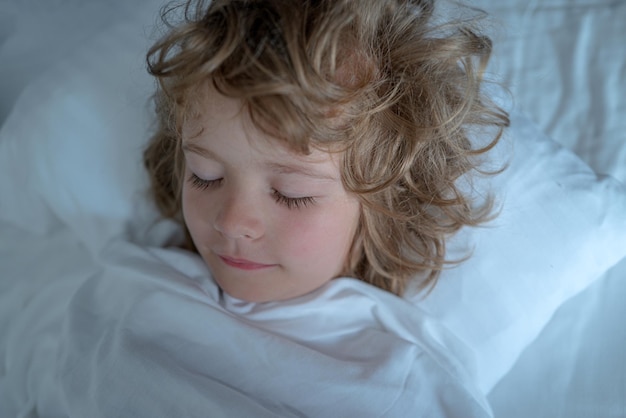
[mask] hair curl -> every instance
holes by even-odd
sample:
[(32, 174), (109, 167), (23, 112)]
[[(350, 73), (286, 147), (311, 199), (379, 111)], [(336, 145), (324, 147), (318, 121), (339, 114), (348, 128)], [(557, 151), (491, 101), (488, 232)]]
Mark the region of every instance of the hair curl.
[[(491, 42), (472, 27), (476, 19), (459, 19), (443, 24), (435, 23), (434, 0), (190, 0), (185, 5), (164, 9), (161, 14), (169, 30), (147, 53), (149, 72), (159, 80), (155, 97), (158, 127), (143, 157), (151, 178), (153, 195), (162, 214), (184, 223), (181, 212), (182, 159), (179, 130), (187, 112), (191, 111), (202, 85), (210, 82), (221, 94), (244, 101), (255, 125), (299, 152), (306, 153), (313, 147), (343, 151), (342, 180), (346, 190), (358, 196), (361, 202), (361, 220), (344, 273), (399, 295), (413, 277), (421, 289), (433, 286), (446, 261), (445, 240), (464, 225), (477, 225), (491, 215), (491, 198), (478, 205), (458, 187), (458, 179), (479, 166), (476, 157), (492, 148), (509, 122), (507, 114), (481, 94), (482, 75), (491, 51)], [(473, 127), (496, 128), (488, 145), (474, 147), (467, 135)], [(176, 25), (170, 22), (178, 12)]]

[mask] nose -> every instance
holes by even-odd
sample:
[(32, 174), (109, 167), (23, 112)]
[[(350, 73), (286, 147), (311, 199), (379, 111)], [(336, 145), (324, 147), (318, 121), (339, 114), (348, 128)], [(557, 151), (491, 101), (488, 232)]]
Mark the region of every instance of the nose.
[(236, 193), (224, 194), (222, 197), (222, 203), (218, 211), (214, 220), (214, 229), (227, 238), (236, 239), (245, 238), (253, 240), (259, 238), (263, 235), (264, 229), (260, 208), (258, 200), (244, 195), (244, 193)]

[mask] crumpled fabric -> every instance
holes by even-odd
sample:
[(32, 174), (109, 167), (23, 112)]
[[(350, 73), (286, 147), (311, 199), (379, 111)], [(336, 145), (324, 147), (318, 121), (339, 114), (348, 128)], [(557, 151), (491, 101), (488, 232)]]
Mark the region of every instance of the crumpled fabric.
[(458, 340), (408, 302), (354, 279), (340, 278), (307, 295), (288, 301), (264, 303), (253, 303), (236, 300), (221, 292), (198, 256), (179, 250), (141, 248), (124, 242), (109, 245), (102, 257), (103, 270), (86, 281), (73, 297), (65, 317), (56, 373), (61, 389), (60, 397), (70, 417), (102, 417), (121, 416), (144, 417), (294, 417), (351, 416), (490, 417), (490, 409), (465, 366), (472, 363)]

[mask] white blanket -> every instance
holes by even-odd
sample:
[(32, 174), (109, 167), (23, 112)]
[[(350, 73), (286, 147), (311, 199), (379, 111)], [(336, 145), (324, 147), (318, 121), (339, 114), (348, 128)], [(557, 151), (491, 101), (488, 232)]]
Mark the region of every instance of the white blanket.
[[(202, 356), (189, 357), (190, 346), (179, 339), (182, 347), (160, 367), (150, 360), (157, 354), (147, 350), (133, 360), (123, 339), (101, 338), (119, 345), (96, 345), (90, 364), (72, 366), (71, 349), (84, 354), (90, 340), (66, 329), (73, 338), (61, 347), (61, 326), (73, 299), (71, 315), (80, 314), (74, 292), (91, 277), (111, 274), (111, 257), (96, 264), (75, 238), (58, 229), (65, 221), (81, 236), (102, 242), (120, 230), (98, 224), (97, 233), (85, 227), (82, 207), (96, 209), (117, 220), (131, 213), (128, 200), (121, 199), (137, 186), (128, 176), (138, 175), (141, 165), (128, 168), (126, 162), (140, 161), (139, 142), (131, 140), (144, 128), (136, 114), (147, 102), (135, 89), (146, 80), (143, 58), (161, 0), (96, 0), (85, 2), (66, 0), (0, 0), (0, 122), (13, 108), (33, 138), (18, 136), (15, 142), (27, 150), (26, 157), (8, 153), (0, 164), (10, 189), (0, 187), (0, 205), (17, 200), (21, 221), (0, 231), (0, 417), (67, 417), (68, 406), (83, 408), (80, 418), (97, 416), (86, 403), (78, 406), (65, 402), (85, 400), (111, 416), (131, 416), (131, 406), (143, 392), (154, 416), (178, 413), (164, 406), (169, 398), (177, 406), (189, 397), (208, 404), (207, 394), (177, 393), (173, 381), (182, 382), (180, 365), (204, 360)], [(603, 203), (613, 215), (606, 218), (587, 217), (559, 235), (552, 234), (569, 218), (566, 199), (534, 198), (564, 183), (553, 172), (564, 169), (541, 157), (542, 164), (520, 166), (513, 183), (497, 188), (509, 196), (508, 214), (495, 220), (502, 228), (497, 241), (485, 233), (472, 241), (479, 245), (472, 258), (448, 278), (459, 279), (453, 286), (437, 286), (447, 305), (437, 302), (437, 291), (425, 303), (434, 305), (449, 328), (470, 345), (478, 359), (479, 380), (492, 384), (506, 372), (521, 351), (553, 312), (542, 308), (554, 306), (574, 289), (597, 278), (587, 277), (602, 253), (616, 253), (626, 245), (606, 245), (603, 230), (617, 235), (624, 228), (610, 228), (624, 204)], [(626, 182), (626, 88), (624, 47), (626, 3), (595, 0), (558, 0), (553, 2), (477, 0), (473, 3), (501, 20), (494, 37), (495, 53), (489, 73), (502, 75), (517, 104), (552, 137), (577, 152), (592, 167)], [(489, 396), (497, 418), (558, 417), (577, 418), (626, 416), (626, 329), (618, 319), (626, 317), (626, 259), (590, 289), (562, 307), (549, 325)], [(169, 265), (151, 252), (136, 251), (129, 265)], [(529, 140), (515, 148), (522, 161), (536, 161), (524, 152), (545, 147)], [(16, 225), (37, 229), (46, 226), (46, 234), (26, 239)], [(122, 326), (123, 312), (111, 308), (110, 328)], [(133, 229), (134, 241), (157, 246), (162, 241), (145, 239)], [(61, 369), (66, 386), (60, 387), (56, 373), (59, 358), (65, 359)], [(584, 195), (578, 185), (553, 195)], [(32, 92), (14, 109), (15, 101), (24, 87)], [(126, 298), (124, 286), (108, 289), (113, 296)], [(592, 198), (574, 209), (612, 201)], [(185, 299), (179, 282), (171, 300)], [(130, 378), (105, 386), (117, 373)], [(520, 253), (520, 235), (532, 244)], [(123, 355), (116, 363), (111, 354), (116, 346)], [(321, 405), (328, 393), (310, 395)], [(66, 385), (85, 383), (73, 394)], [(219, 411), (203, 411), (202, 416), (219, 416)], [(122, 76), (131, 68), (133, 83)], [(37, 83), (32, 78), (42, 72), (45, 77)], [(304, 361), (294, 362), (300, 374)], [(329, 405), (330, 416), (341, 415)], [(361, 387), (354, 385), (354, 394), (362, 393)], [(143, 16), (140, 25), (132, 15)], [(157, 324), (145, 321), (151, 331)], [(581, 250), (572, 255), (571, 246)], [(496, 338), (485, 338), (486, 331)]]
[[(37, 409), (42, 416), (101, 417), (234, 417), (299, 416), (484, 417), (492, 414), (465, 367), (472, 362), (458, 341), (408, 302), (352, 278), (339, 279), (313, 293), (288, 302), (259, 304), (238, 301), (220, 293), (199, 256), (179, 250), (143, 248), (123, 241), (112, 242), (94, 262), (85, 250), (61, 230), (53, 247), (30, 241), (2, 251), (13, 260), (8, 265), (27, 275), (29, 283), (13, 280), (12, 300), (0, 300), (5, 311), (22, 306), (18, 321), (14, 317), (9, 326), (7, 356), (11, 361), (0, 399), (0, 417), (25, 416)], [(58, 263), (44, 270), (34, 262), (43, 250), (56, 252)], [(75, 260), (82, 255), (83, 263), (68, 265), (64, 260)], [(11, 405), (21, 405), (21, 410), (11, 410)], [(29, 253), (22, 246), (35, 246)]]

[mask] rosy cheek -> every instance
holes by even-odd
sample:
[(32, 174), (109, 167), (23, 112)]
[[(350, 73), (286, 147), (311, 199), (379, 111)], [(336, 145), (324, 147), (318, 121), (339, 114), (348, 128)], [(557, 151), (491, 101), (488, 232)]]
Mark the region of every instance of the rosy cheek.
[(198, 194), (198, 191), (191, 189), (187, 186), (183, 187), (182, 202), (182, 211), (185, 223), (190, 232), (195, 239), (197, 239), (203, 225), (206, 223), (207, 219), (204, 219), (207, 211), (203, 209), (203, 204), (202, 200)]
[(333, 241), (342, 234), (338, 233), (338, 229), (346, 226), (336, 222), (331, 213), (324, 211), (319, 211), (320, 213), (308, 214), (310, 216), (290, 216), (283, 226), (283, 234), (290, 237), (283, 242), (289, 243), (287, 247), (292, 255), (296, 257), (302, 256), (309, 257), (315, 254), (321, 256), (327, 254), (330, 248), (334, 246)]
[(305, 216), (297, 211), (280, 211), (284, 212), (277, 218), (280, 228), (276, 239), (282, 242), (282, 247), (294, 256), (310, 253), (315, 248), (316, 230), (320, 223), (317, 217)]

